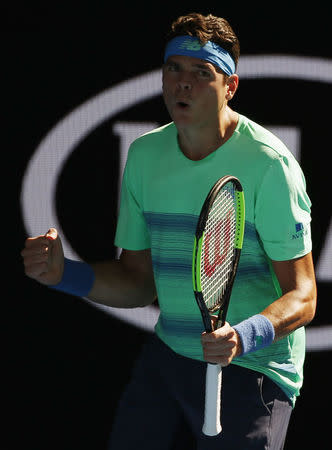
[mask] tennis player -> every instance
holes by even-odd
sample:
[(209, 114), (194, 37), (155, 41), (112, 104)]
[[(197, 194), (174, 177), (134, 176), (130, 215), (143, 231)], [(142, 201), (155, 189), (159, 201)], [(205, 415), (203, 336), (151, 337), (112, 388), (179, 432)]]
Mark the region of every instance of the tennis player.
[[(302, 171), (291, 153), (279, 139), (257, 124), (230, 108), (228, 103), (235, 95), (239, 82), (236, 70), (239, 54), (239, 41), (227, 21), (210, 15), (190, 14), (176, 20), (172, 25), (165, 49), (163, 71), (163, 94), (172, 122), (139, 138), (131, 145), (123, 181), (121, 203), (115, 242), (123, 250), (119, 260), (92, 264), (64, 259), (60, 237), (52, 227), (44, 236), (28, 238), (22, 254), (27, 275), (46, 285), (114, 307), (129, 308), (147, 306), (158, 296), (161, 312), (154, 334), (142, 351), (129, 384), (123, 395), (113, 428), (110, 444), (111, 450), (187, 448), (181, 441), (183, 428), (190, 431), (195, 448), (202, 450), (225, 449), (283, 449), (290, 416), (303, 381), (303, 366), (305, 351), (305, 326), (314, 318), (316, 299), (316, 287), (311, 253), (310, 204)], [(203, 200), (216, 180), (228, 174), (238, 177), (244, 188), (246, 204), (246, 222), (243, 248), (225, 327), (209, 334), (203, 333), (202, 319), (193, 294), (191, 274), (192, 251), (195, 228)], [(222, 433), (211, 438), (202, 434), (206, 361), (223, 365)]]

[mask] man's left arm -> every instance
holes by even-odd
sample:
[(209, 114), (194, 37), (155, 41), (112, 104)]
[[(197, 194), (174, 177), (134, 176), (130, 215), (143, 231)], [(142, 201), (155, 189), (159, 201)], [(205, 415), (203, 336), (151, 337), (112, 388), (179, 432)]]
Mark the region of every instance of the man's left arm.
[(298, 328), (306, 325), (310, 323), (314, 317), (316, 308), (316, 286), (313, 262), (311, 252), (304, 256), (293, 260), (281, 261), (272, 261), (273, 268), (278, 279), (282, 292), (282, 296), (271, 304), (260, 313), (267, 317), (271, 322), (274, 328), (275, 334), (275, 341), (286, 336)]
[[(302, 257), (285, 261), (271, 261), (282, 291), (282, 296), (276, 300), (259, 313), (261, 319), (267, 318), (274, 330), (274, 342), (286, 336), (298, 328), (306, 325), (311, 322), (315, 314), (316, 306), (316, 286), (313, 262), (311, 252)], [(225, 326), (216, 330), (212, 333), (203, 333), (202, 338), (204, 357), (206, 361), (214, 363), (220, 363), (224, 366), (229, 365), (233, 358), (242, 354), (243, 350), (243, 343), (236, 329), (226, 323)], [(252, 326), (253, 320), (251, 324), (249, 317), (248, 324)]]

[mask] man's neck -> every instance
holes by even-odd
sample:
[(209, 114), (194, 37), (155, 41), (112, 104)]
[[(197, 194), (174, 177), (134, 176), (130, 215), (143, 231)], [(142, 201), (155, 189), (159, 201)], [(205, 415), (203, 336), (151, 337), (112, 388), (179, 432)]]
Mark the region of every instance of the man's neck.
[(227, 108), (222, 118), (218, 123), (211, 125), (207, 125), (200, 127), (186, 127), (178, 130), (178, 137), (179, 145), (185, 156), (192, 160), (197, 161), (203, 159), (223, 145), (232, 135), (237, 125), (239, 115), (228, 107)]

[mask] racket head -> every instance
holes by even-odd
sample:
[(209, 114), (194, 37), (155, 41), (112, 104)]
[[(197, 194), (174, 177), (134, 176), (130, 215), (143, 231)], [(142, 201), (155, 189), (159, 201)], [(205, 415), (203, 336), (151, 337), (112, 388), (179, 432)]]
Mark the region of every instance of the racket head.
[(193, 276), (193, 286), (195, 297), (201, 312), (206, 332), (212, 332), (211, 315), (219, 311), (218, 326), (222, 326), (225, 321), (232, 287), (236, 273), (243, 242), (245, 215), (244, 193), (240, 182), (236, 177), (228, 175), (218, 180), (214, 185), (207, 196), (201, 210), (196, 229), (193, 256), (192, 272)]

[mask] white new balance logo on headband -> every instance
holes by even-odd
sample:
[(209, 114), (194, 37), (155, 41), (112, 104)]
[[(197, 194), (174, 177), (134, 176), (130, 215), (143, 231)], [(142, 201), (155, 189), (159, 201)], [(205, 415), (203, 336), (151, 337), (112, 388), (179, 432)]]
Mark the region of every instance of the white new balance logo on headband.
[(200, 50), (202, 46), (200, 44), (198, 40), (194, 41), (193, 42), (192, 38), (186, 38), (179, 46), (179, 48), (182, 49), (193, 51), (198, 51)]
[(190, 56), (202, 59), (211, 63), (218, 67), (226, 74), (230, 76), (235, 73), (235, 63), (230, 54), (224, 49), (217, 44), (210, 41), (207, 41), (203, 46), (197, 37), (187, 36), (177, 36), (170, 41), (168, 43), (165, 50), (164, 61), (165, 63), (169, 56), (176, 55)]

